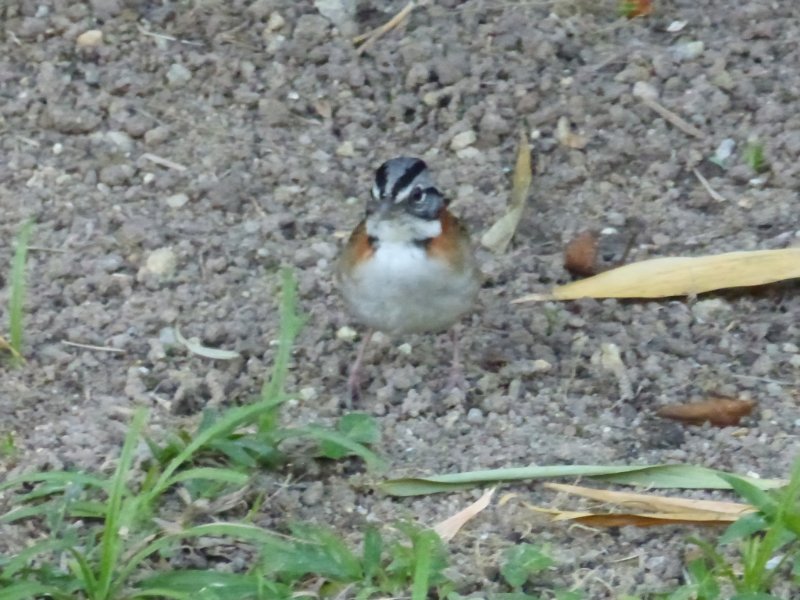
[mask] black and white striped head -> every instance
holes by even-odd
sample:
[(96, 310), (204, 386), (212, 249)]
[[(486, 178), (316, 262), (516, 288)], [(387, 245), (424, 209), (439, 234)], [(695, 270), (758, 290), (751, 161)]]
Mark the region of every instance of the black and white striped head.
[(376, 171), (374, 184), (372, 188), (372, 199), (367, 208), (368, 215), (378, 213), (385, 217), (402, 212), (421, 219), (430, 220), (438, 219), (447, 202), (433, 183), (430, 172), (425, 162), (420, 159), (412, 157), (397, 157), (384, 162)]

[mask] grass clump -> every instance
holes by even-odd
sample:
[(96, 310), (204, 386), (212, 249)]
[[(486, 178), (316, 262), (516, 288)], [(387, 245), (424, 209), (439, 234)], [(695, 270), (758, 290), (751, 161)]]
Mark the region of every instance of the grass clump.
[(670, 593), (658, 596), (667, 600), (780, 600), (780, 596), (773, 595), (777, 584), (800, 586), (800, 460), (797, 460), (793, 468), (789, 484), (779, 490), (765, 491), (744, 480), (728, 474), (721, 475), (741, 497), (757, 508), (757, 512), (745, 515), (730, 526), (714, 544), (696, 539), (691, 541), (699, 547), (701, 555), (687, 564), (687, 584)]
[[(13, 556), (0, 558), (0, 599), (11, 600), (41, 596), (62, 599), (110, 600), (141, 597), (187, 598), (195, 595), (165, 583), (169, 576), (180, 579), (181, 571), (152, 576), (153, 561), (170, 557), (183, 545), (201, 537), (233, 540), (255, 554), (276, 544), (275, 534), (250, 524), (236, 522), (191, 524), (169, 523), (157, 518), (164, 495), (174, 491), (191, 505), (198, 497), (211, 498), (244, 490), (259, 467), (280, 465), (280, 443), (291, 437), (307, 437), (318, 446), (317, 455), (336, 459), (357, 454), (373, 466), (380, 466), (380, 459), (364, 444), (377, 442), (377, 428), (367, 415), (345, 415), (334, 430), (315, 425), (292, 429), (279, 427), (278, 409), (286, 399), (284, 384), (293, 342), (304, 321), (296, 312), (296, 287), (290, 271), (283, 274), (280, 338), (272, 375), (256, 403), (206, 415), (195, 433), (175, 435), (164, 447), (149, 441), (153, 457), (143, 476), (135, 460), (148, 417), (144, 408), (135, 412), (113, 474), (109, 477), (75, 472), (31, 473), (0, 484), (0, 493), (17, 492), (10, 500), (11, 510), (0, 516), (0, 525), (35, 519), (48, 536)], [(192, 574), (193, 580), (211, 589), (203, 598), (276, 597), (270, 590), (281, 583), (262, 574), (242, 575), (209, 571), (203, 576)], [(254, 595), (222, 594), (225, 590), (240, 590), (247, 577), (254, 577)]]

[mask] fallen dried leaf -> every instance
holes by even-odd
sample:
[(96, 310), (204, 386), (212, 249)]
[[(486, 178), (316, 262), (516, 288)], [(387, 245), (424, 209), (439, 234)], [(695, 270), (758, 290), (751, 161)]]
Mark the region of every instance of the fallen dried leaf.
[(530, 150), (526, 135), (523, 130), (520, 135), (515, 166), (512, 183), (511, 200), (508, 210), (481, 238), (481, 244), (497, 254), (505, 251), (514, 235), (522, 215), (532, 180), (532, 170)]
[(691, 499), (621, 491), (606, 490), (575, 485), (545, 482), (542, 487), (555, 491), (567, 493), (603, 502), (607, 502), (640, 510), (651, 510), (655, 512), (674, 513), (683, 513), (687, 511), (702, 511), (717, 514), (731, 515), (737, 518), (744, 514), (755, 510), (752, 506), (734, 502)]
[(756, 510), (752, 505), (730, 502), (699, 500), (606, 490), (563, 484), (547, 483), (543, 486), (549, 489), (631, 509), (631, 512), (617, 513), (586, 511), (567, 511), (536, 506), (526, 503), (527, 507), (534, 511), (550, 514), (554, 521), (572, 520), (589, 526), (612, 527), (631, 525), (642, 527), (661, 525), (687, 524), (696, 525), (719, 525), (734, 522), (743, 515)]
[(687, 296), (721, 289), (761, 285), (800, 277), (800, 248), (787, 248), (783, 249), (733, 252), (711, 256), (658, 258), (625, 265), (582, 280), (555, 287), (550, 294), (532, 294), (511, 301), (517, 303), (549, 300), (568, 300), (586, 297), (599, 298), (656, 298), (676, 296)]
[(692, 424), (701, 424), (706, 421), (716, 426), (722, 427), (738, 425), (741, 419), (751, 413), (756, 404), (754, 401), (737, 399), (726, 397), (713, 397), (704, 401), (693, 403), (668, 405), (660, 408), (657, 412), (659, 416), (681, 421)]
[(443, 541), (448, 542), (453, 539), (460, 529), (469, 521), (486, 508), (489, 504), (496, 488), (491, 488), (484, 493), (478, 500), (452, 516), (436, 525), (433, 529)]

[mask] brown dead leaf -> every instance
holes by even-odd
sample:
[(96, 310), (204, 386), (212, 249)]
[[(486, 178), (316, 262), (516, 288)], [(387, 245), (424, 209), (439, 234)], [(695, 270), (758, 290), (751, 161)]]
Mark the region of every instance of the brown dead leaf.
[(736, 520), (724, 518), (709, 519), (706, 515), (698, 515), (690, 513), (648, 513), (644, 514), (630, 513), (594, 513), (583, 511), (562, 511), (554, 509), (549, 509), (532, 505), (527, 505), (531, 510), (550, 514), (554, 521), (571, 520), (588, 526), (601, 527), (619, 527), (631, 525), (641, 527), (688, 524), (689, 525), (726, 525)]
[(741, 419), (751, 413), (756, 404), (754, 401), (737, 399), (723, 396), (709, 398), (700, 402), (681, 404), (673, 404), (662, 407), (656, 412), (659, 416), (680, 421), (691, 424), (701, 424), (707, 421), (713, 425), (721, 427), (738, 425)]
[(489, 504), (496, 488), (492, 488), (488, 490), (476, 501), (462, 510), (436, 525), (433, 529), (443, 541), (448, 542), (453, 539), (460, 529), (470, 520), (486, 508)]
[(586, 297), (599, 298), (657, 298), (698, 294), (721, 289), (761, 285), (800, 277), (800, 248), (787, 248), (783, 249), (733, 252), (710, 256), (657, 258), (629, 264), (607, 271), (586, 279), (555, 287), (550, 294), (532, 294), (511, 301), (515, 303), (550, 300), (568, 300)]

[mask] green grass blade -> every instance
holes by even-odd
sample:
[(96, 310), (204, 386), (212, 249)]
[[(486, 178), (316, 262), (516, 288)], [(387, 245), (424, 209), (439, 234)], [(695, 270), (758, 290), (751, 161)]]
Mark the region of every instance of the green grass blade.
[(113, 577), (116, 571), (122, 543), (120, 529), (123, 522), (130, 523), (139, 515), (132, 514), (126, 509), (126, 515), (122, 515), (123, 501), (128, 492), (126, 482), (131, 469), (134, 453), (147, 417), (147, 411), (139, 408), (135, 413), (129, 430), (126, 436), (115, 473), (112, 478), (103, 532), (100, 545), (100, 560), (98, 576), (98, 600), (103, 600), (113, 597), (112, 590)]
[(17, 237), (15, 252), (12, 262), (12, 266), (10, 282), (9, 313), (9, 320), (10, 344), (18, 357), (22, 355), (24, 323), (24, 308), (26, 281), (25, 272), (29, 242), (33, 227), (33, 222), (29, 219), (23, 225)]
[(284, 402), (284, 398), (274, 398), (269, 400), (258, 402), (252, 405), (233, 408), (229, 410), (219, 419), (206, 429), (199, 432), (167, 465), (149, 492), (145, 495), (145, 502), (149, 504), (168, 489), (173, 481), (175, 472), (192, 459), (195, 454), (213, 440), (224, 437), (243, 424), (252, 422), (263, 411), (268, 410)]
[(349, 454), (357, 456), (363, 459), (369, 469), (379, 471), (384, 470), (386, 466), (385, 462), (378, 455), (367, 448), (362, 444), (351, 439), (344, 434), (317, 426), (312, 425), (301, 429), (293, 430), (298, 434), (305, 434), (321, 443), (326, 442), (331, 444), (335, 444), (347, 450)]
[(363, 555), (362, 562), (365, 581), (372, 581), (378, 572), (380, 566), (383, 549), (383, 541), (380, 533), (374, 526), (370, 526), (366, 530), (363, 543)]
[(433, 569), (432, 565), (433, 561), (433, 553), (436, 543), (438, 543), (438, 535), (434, 532), (429, 530), (427, 531), (421, 531), (415, 540), (414, 547), (415, 560), (412, 583), (412, 600), (425, 600), (428, 596)]
[[(0, 484), (0, 491), (18, 486), (25, 483), (58, 483), (65, 487), (76, 484), (86, 485), (102, 489), (106, 489), (108, 485), (108, 480), (96, 476), (74, 472), (58, 471), (60, 472), (43, 472), (21, 475)], [(64, 491), (62, 490), (54, 490), (54, 493)]]
[[(677, 464), (669, 465), (629, 466), (573, 465), (535, 466), (466, 472), (425, 477), (390, 479), (378, 485), (383, 492), (396, 496), (408, 496), (447, 492), (474, 487), (478, 485), (528, 480), (546, 479), (560, 477), (585, 477), (613, 483), (650, 488), (701, 489), (730, 489), (731, 485), (720, 476), (720, 471), (698, 466)], [(768, 489), (782, 486), (787, 483), (781, 480), (749, 479), (739, 477), (762, 489)]]
[(208, 467), (200, 467), (185, 470), (178, 473), (167, 482), (168, 486), (190, 480), (199, 479), (212, 481), (240, 486), (244, 486), (249, 480), (249, 476), (229, 469)]
[(68, 551), (72, 556), (76, 563), (71, 566), (77, 580), (81, 582), (81, 586), (89, 598), (98, 598), (98, 582), (89, 562), (83, 554), (74, 548), (68, 548)]
[(169, 593), (171, 598), (177, 594), (200, 594), (205, 589), (213, 589), (220, 599), (226, 599), (237, 600), (241, 598), (254, 596), (258, 589), (258, 579), (255, 575), (219, 572), (212, 570), (183, 570), (157, 574), (136, 583), (137, 590), (145, 591), (149, 590), (154, 591), (158, 588), (164, 593)]
[(57, 588), (33, 582), (25, 582), (21, 583), (15, 583), (0, 590), (0, 600), (31, 600), (31, 598), (37, 598), (47, 596), (57, 599), (72, 599), (73, 596), (63, 593)]
[(41, 554), (64, 550), (68, 547), (68, 543), (64, 540), (58, 539), (48, 539), (37, 543), (16, 553), (13, 557), (4, 558), (0, 558), (0, 577), (7, 579), (12, 577), (17, 573), (27, 567), (32, 558)]
[(236, 540), (258, 544), (269, 543), (275, 539), (275, 534), (264, 529), (253, 525), (234, 523), (212, 523), (187, 528), (180, 532), (163, 536), (153, 541), (136, 551), (133, 555), (125, 557), (124, 563), (117, 577), (117, 581), (126, 581), (137, 568), (141, 562), (153, 554), (171, 546), (177, 540), (196, 537), (228, 537)]
[(294, 341), (305, 322), (304, 318), (299, 315), (296, 310), (297, 300), (297, 290), (296, 283), (291, 269), (283, 268), (282, 273), (282, 290), (279, 310), (280, 322), (280, 329), (279, 342), (270, 379), (264, 383), (261, 393), (261, 400), (273, 399), (283, 395), (284, 385)]

